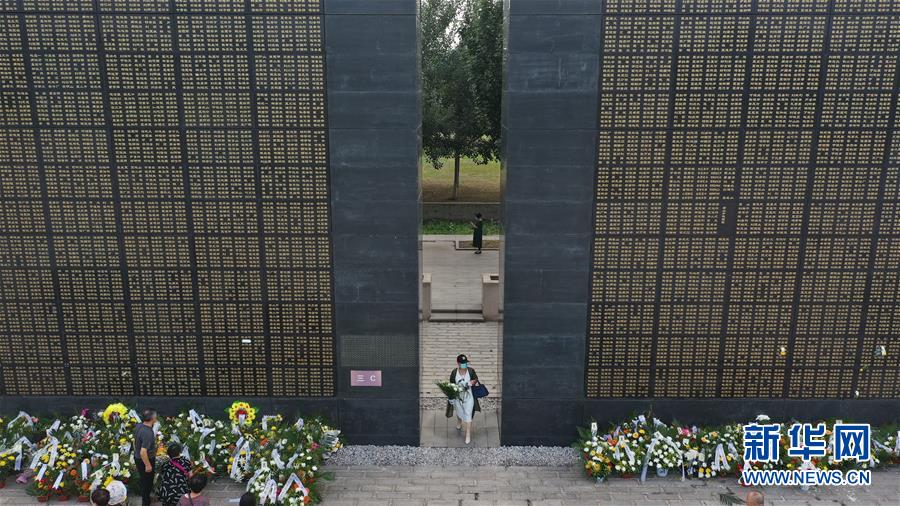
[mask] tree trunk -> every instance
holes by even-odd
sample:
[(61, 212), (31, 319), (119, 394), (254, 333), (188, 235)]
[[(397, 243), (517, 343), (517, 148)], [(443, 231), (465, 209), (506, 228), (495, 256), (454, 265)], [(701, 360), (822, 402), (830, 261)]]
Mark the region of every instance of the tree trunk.
[(460, 169), (460, 154), (455, 152), (454, 165), (454, 180), (453, 187), (452, 200), (456, 201), (459, 197)]

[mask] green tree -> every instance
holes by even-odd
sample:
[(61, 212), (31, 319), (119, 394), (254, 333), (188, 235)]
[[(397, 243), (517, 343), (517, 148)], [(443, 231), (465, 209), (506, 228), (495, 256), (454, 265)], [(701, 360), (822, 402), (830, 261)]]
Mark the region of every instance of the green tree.
[[(460, 163), (462, 157), (472, 158), (478, 163), (486, 163), (499, 155), (499, 124), (502, 39), (502, 5), (497, 0), (423, 0), (421, 13), (422, 35), (423, 121), (423, 146), (427, 159), (436, 170), (442, 167), (441, 158), (452, 158), (454, 162), (453, 200), (458, 199)], [(494, 35), (487, 33), (492, 22), (496, 23)], [(493, 47), (495, 41), (499, 41), (499, 48)], [(499, 8), (500, 18), (495, 16)], [(484, 84), (483, 80), (495, 80)]]
[(468, 0), (465, 10), (460, 32), (460, 43), (469, 75), (474, 77), (471, 82), (475, 113), (484, 133), (476, 142), (476, 150), (482, 162), (500, 158), (502, 77), (503, 27), (503, 5), (501, 0)]

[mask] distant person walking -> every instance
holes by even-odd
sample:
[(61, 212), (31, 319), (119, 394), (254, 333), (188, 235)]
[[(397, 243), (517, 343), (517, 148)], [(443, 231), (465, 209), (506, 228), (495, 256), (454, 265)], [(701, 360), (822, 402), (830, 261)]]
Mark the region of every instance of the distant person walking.
[(465, 443), (469, 444), (471, 440), (471, 434), (473, 430), (473, 420), (474, 412), (481, 411), (480, 406), (472, 391), (472, 387), (476, 385), (478, 381), (478, 377), (474, 370), (468, 366), (468, 360), (466, 355), (460, 354), (457, 358), (457, 367), (452, 370), (450, 376), (450, 382), (459, 385), (463, 389), (458, 398), (452, 401), (458, 421), (455, 429), (460, 430), (465, 423)]
[(151, 506), (151, 493), (153, 488), (157, 443), (153, 428), (157, 421), (157, 412), (152, 409), (145, 409), (141, 414), (141, 422), (135, 427), (133, 444), (135, 465), (139, 475), (139, 482), (142, 501), (142, 506)]
[(476, 213), (475, 217), (475, 221), (470, 223), (473, 229), (473, 237), (472, 241), (473, 245), (476, 249), (475, 254), (482, 254), (483, 238), (483, 217), (481, 213)]

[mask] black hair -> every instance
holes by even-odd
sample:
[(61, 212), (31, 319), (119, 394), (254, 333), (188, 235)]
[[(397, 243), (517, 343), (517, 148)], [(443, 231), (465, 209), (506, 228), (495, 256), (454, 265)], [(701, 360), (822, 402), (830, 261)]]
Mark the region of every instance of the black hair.
[(110, 499), (110, 495), (109, 491), (101, 487), (97, 487), (93, 492), (90, 497), (92, 503), (97, 506), (108, 506)]
[(143, 410), (141, 414), (141, 418), (142, 422), (148, 422), (152, 420), (157, 414), (156, 409), (147, 408)]
[(190, 489), (193, 493), (200, 493), (204, 489), (207, 484), (207, 475), (200, 473), (202, 474), (196, 474), (191, 477), (188, 484)]
[(482, 213), (479, 212), (475, 214), (475, 217), (479, 219), (483, 218), (482, 217)]
[(469, 362), (468, 361), (467, 356), (464, 354), (459, 354), (456, 359), (457, 363)]
[(169, 444), (167, 448), (167, 455), (171, 458), (175, 458), (179, 456), (182, 452), (183, 448), (181, 444), (174, 442)]
[(251, 492), (246, 492), (240, 497), (239, 506), (257, 506), (256, 496)]

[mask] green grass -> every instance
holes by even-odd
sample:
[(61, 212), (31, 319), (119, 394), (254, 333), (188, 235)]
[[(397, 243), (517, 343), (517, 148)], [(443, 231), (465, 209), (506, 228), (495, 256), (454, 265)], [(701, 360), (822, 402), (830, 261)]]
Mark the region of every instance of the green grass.
[[(468, 221), (461, 221), (439, 220), (425, 220), (423, 223), (423, 234), (430, 235), (468, 235), (472, 233), (472, 229)], [(500, 223), (486, 220), (484, 223), (484, 235), (498, 235), (502, 233), (502, 227)]]
[[(477, 164), (472, 159), (462, 159), (460, 167), (460, 202), (498, 202), (502, 200), (500, 185), (500, 163), (496, 161), (481, 165)], [(444, 159), (442, 169), (434, 169), (427, 160), (423, 160), (422, 177), (423, 201), (428, 202), (440, 202), (451, 201), (453, 184), (454, 168), (454, 161), (450, 159)]]

